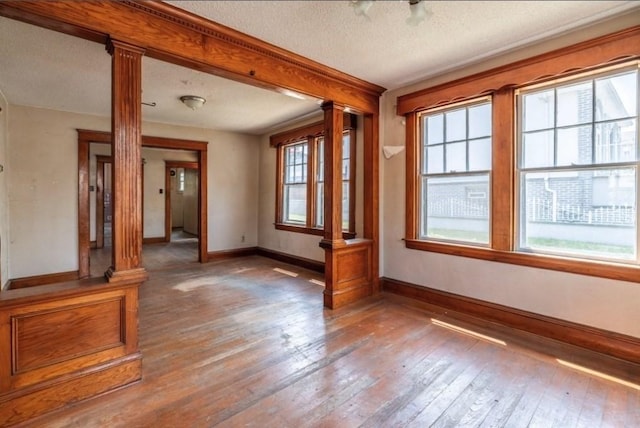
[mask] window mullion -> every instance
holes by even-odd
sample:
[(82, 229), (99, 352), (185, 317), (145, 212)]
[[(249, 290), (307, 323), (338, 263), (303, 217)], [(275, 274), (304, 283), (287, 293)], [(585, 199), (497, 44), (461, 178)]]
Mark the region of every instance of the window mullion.
[(517, 161), (515, 146), (515, 124), (516, 112), (514, 91), (510, 89), (504, 89), (494, 93), (492, 101), (492, 171), (490, 175), (491, 203), (491, 242), (491, 247), (496, 250), (507, 251), (512, 251), (515, 233), (515, 212), (517, 212), (515, 204), (515, 166)]
[(315, 211), (316, 183), (315, 170), (316, 148), (316, 137), (308, 137), (307, 142), (307, 177), (306, 181), (307, 187), (307, 201), (306, 207), (307, 211), (306, 220), (306, 226), (312, 229), (315, 225)]

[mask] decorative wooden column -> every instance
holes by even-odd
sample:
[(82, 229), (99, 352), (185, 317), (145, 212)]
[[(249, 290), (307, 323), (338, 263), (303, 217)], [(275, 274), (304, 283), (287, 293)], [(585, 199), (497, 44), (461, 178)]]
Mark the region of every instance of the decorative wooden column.
[(144, 281), (147, 277), (145, 269), (141, 267), (142, 239), (141, 139), (141, 66), (144, 49), (114, 40), (109, 40), (107, 48), (112, 57), (112, 127), (113, 209), (112, 232), (112, 265), (105, 274), (109, 282), (137, 280)]
[(324, 236), (319, 245), (325, 249), (325, 277), (324, 306), (333, 309), (346, 305), (372, 293), (372, 251), (371, 240), (362, 239), (344, 240), (342, 232), (342, 150), (344, 107), (333, 102), (323, 102), (325, 132), (324, 137)]

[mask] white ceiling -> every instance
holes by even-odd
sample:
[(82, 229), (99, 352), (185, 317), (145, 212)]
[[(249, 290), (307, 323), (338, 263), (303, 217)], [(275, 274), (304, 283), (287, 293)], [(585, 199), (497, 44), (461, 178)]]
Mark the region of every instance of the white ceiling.
[[(348, 0), (332, 1), (170, 1), (177, 7), (187, 10), (388, 89), (393, 89), (539, 41), (640, 6), (638, 1), (428, 1), (427, 5), (432, 14), (428, 20), (416, 27), (404, 23), (410, 12), (407, 1), (375, 1), (369, 12), (370, 20), (355, 15)], [(10, 103), (109, 116), (110, 106), (110, 58), (101, 45), (0, 17), (0, 89)], [(143, 64), (143, 102), (156, 102), (156, 107), (143, 106), (143, 120), (257, 134), (262, 134), (280, 123), (318, 111), (317, 100), (300, 100), (145, 57)], [(208, 100), (203, 108), (194, 112), (181, 104), (178, 98), (187, 94), (200, 95)]]

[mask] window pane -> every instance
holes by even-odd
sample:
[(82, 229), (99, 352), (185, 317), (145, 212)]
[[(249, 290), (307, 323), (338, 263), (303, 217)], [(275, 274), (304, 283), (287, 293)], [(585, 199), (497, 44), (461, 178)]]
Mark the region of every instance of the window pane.
[(636, 160), (637, 146), (637, 119), (629, 119), (620, 121), (603, 123), (597, 124), (595, 129), (596, 149), (595, 163), (621, 162), (632, 161)]
[(318, 181), (324, 181), (324, 139), (319, 137), (317, 144), (317, 171)]
[(637, 251), (636, 244), (637, 229), (636, 168), (602, 170), (582, 170), (570, 174), (566, 172), (522, 173), (520, 246), (524, 249), (577, 256), (621, 260), (635, 260)]
[(473, 140), (469, 141), (469, 171), (487, 170), (491, 169), (491, 138), (485, 138), (483, 139)]
[(435, 144), (439, 144), (443, 142), (444, 129), (443, 114), (437, 114), (439, 115), (427, 116), (425, 121), (422, 123), (426, 124), (426, 129), (425, 133), (426, 137), (426, 144), (429, 145)]
[(324, 183), (317, 183), (316, 202), (316, 227), (323, 228), (324, 224)]
[(450, 143), (445, 146), (446, 154), (446, 172), (461, 172), (467, 170), (466, 165), (466, 145), (463, 141), (459, 143)]
[(554, 131), (543, 131), (524, 134), (523, 149), (523, 167), (528, 168), (550, 166), (554, 165)]
[(633, 71), (624, 74), (596, 80), (596, 119), (600, 121), (635, 116), (637, 113), (637, 99), (638, 95), (637, 82), (637, 71)]
[(488, 174), (451, 177), (423, 178), (423, 206), (422, 231), (423, 237), (467, 242), (485, 244), (489, 243), (489, 178)]
[(427, 148), (427, 173), (442, 173), (444, 170), (444, 164), (443, 157), (444, 153), (442, 144), (438, 146), (432, 146)]
[(554, 90), (548, 90), (540, 92), (528, 94), (524, 96), (524, 131), (529, 131), (552, 128), (554, 125)]
[(469, 120), (469, 133), (468, 138), (473, 138), (486, 137), (492, 135), (491, 107), (491, 104), (484, 104), (468, 108)]
[(466, 137), (466, 109), (458, 110), (446, 113), (446, 141), (453, 141), (464, 140)]
[(560, 166), (584, 164), (591, 164), (592, 160), (592, 128), (591, 125), (585, 126), (558, 129), (557, 142), (558, 149), (557, 156), (557, 165)]
[(350, 199), (349, 188), (349, 182), (343, 182), (342, 187), (342, 230), (349, 231), (349, 203)]
[(592, 122), (592, 105), (593, 101), (592, 86), (592, 81), (588, 81), (580, 84), (562, 87), (557, 89), (557, 116), (557, 126), (564, 126), (588, 123)]
[(306, 223), (306, 193), (307, 188), (306, 184), (296, 184), (292, 185), (286, 185), (284, 188), (283, 214), (285, 222), (295, 223), (299, 223), (303, 224)]

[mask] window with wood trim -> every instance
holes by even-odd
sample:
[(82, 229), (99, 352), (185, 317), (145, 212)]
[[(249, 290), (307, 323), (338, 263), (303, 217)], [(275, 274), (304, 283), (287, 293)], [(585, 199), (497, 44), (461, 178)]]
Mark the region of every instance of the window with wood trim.
[[(276, 218), (275, 226), (277, 229), (318, 235), (323, 235), (324, 217), (324, 124), (320, 122), (304, 127), (295, 129), (271, 136), (271, 145), (277, 148)], [(355, 115), (345, 114), (344, 122), (342, 163), (343, 193), (342, 213), (343, 233), (345, 238), (355, 237), (355, 211), (354, 207), (355, 193), (355, 139), (356, 119)]]
[[(637, 282), (640, 268), (637, 204), (640, 198), (639, 102), (640, 30), (638, 26), (619, 32), (451, 82), (398, 97), (397, 112), (406, 117), (407, 170), (406, 177), (407, 198), (405, 243), (408, 248)], [(458, 136), (447, 137), (447, 113), (469, 118), (470, 106), (478, 105), (480, 96), (490, 100), (491, 132), (478, 137), (490, 138), (491, 168), (482, 171), (488, 182), (484, 189), (474, 188), (465, 193), (466, 198), (487, 197), (488, 236), (485, 240), (451, 231), (446, 234), (432, 229), (443, 216), (428, 205), (440, 196), (430, 185), (460, 174), (474, 174), (471, 168), (469, 124), (457, 126)], [(445, 196), (452, 210), (455, 203), (453, 196)], [(447, 155), (458, 153), (449, 163)]]
[(635, 64), (632, 68), (617, 68), (601, 73), (575, 77), (562, 82), (523, 88), (517, 92), (518, 110), (518, 195), (519, 199), (518, 250), (565, 255), (575, 257), (638, 263), (637, 203), (638, 199), (638, 68)]
[(489, 212), (490, 190), (489, 181), (491, 166), (491, 101), (487, 97), (466, 103), (428, 110), (419, 113), (420, 139), (419, 162), (420, 166), (419, 179), (419, 222), (418, 235), (420, 239), (456, 241), (477, 245), (487, 245), (489, 241)]

